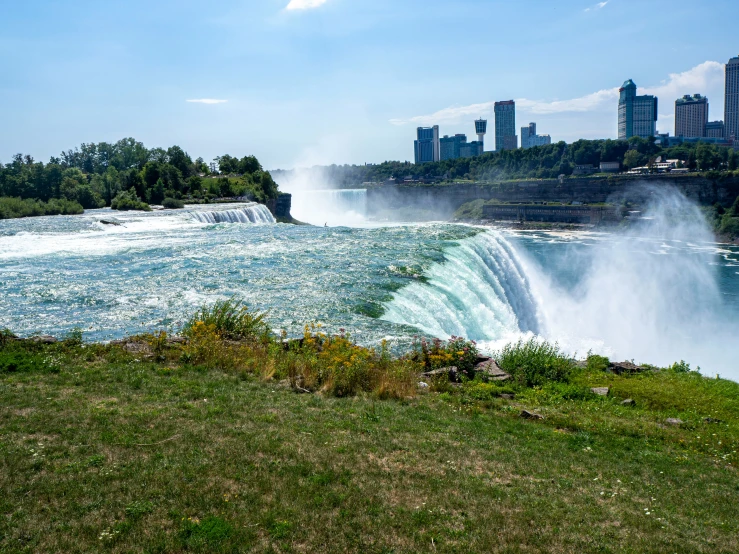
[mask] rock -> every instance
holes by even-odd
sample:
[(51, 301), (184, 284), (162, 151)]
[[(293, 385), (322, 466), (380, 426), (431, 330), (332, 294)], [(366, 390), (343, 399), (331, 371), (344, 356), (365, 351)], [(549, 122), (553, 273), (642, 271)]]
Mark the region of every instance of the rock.
[(104, 225), (121, 226), (121, 223), (111, 220), (100, 220), (100, 223)]
[(459, 373), (458, 368), (454, 366), (451, 366), (438, 369), (423, 373), (422, 376), (427, 379), (442, 378), (446, 376), (450, 382), (457, 382)]
[(479, 363), (475, 366), (475, 373), (480, 373), (490, 379), (496, 381), (502, 381), (510, 379), (512, 377), (502, 370), (494, 360), (490, 359), (489, 360)]
[(512, 400), (515, 398), (515, 394), (503, 393), (501, 395), (500, 393), (500, 398), (506, 399), (508, 400)]
[(41, 335), (39, 336), (35, 336), (28, 339), (31, 342), (42, 344), (53, 344), (59, 341), (54, 337), (46, 335)]
[(624, 362), (611, 362), (608, 369), (611, 372), (619, 375), (624, 374), (628, 374), (637, 373), (645, 371), (645, 368), (636, 365), (631, 362), (626, 361)]
[(633, 399), (629, 398), (620, 402), (621, 405), (626, 406), (632, 407), (636, 406), (636, 402)]
[(684, 423), (683, 421), (677, 418), (666, 418), (665, 423), (669, 425), (678, 426)]
[(187, 339), (183, 337), (176, 336), (172, 336), (167, 338), (167, 344), (185, 344), (187, 343)]
[(476, 365), (492, 360), (492, 358), (488, 356), (486, 356), (478, 355), (476, 359), (475, 364)]
[(530, 412), (526, 410), (522, 410), (519, 415), (519, 417), (526, 419), (538, 420), (542, 420), (545, 418), (541, 415), (533, 412)]
[(712, 424), (716, 424), (723, 423), (723, 421), (722, 420), (711, 417), (707, 417), (702, 420), (706, 423)]
[(418, 383), (418, 387), (424, 389), (428, 388), (429, 387), (428, 383), (421, 381)]
[(593, 387), (595, 388), (591, 388), (591, 392), (599, 396), (608, 396), (610, 390), (609, 387)]

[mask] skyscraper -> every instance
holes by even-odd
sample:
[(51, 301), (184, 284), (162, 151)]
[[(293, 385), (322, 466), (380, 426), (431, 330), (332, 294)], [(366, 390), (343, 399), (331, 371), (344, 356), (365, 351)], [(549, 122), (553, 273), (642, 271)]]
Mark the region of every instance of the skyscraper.
[(538, 135), (537, 132), (536, 123), (532, 122), (527, 126), (521, 128), (521, 148), (525, 149), (537, 146), (541, 146), (551, 144), (551, 139), (550, 135)]
[(440, 159), (439, 125), (432, 127), (417, 127), (417, 139), (414, 143), (415, 164), (419, 164), (436, 161)]
[(457, 134), (452, 137), (446, 136), (440, 139), (440, 160), (448, 160), (460, 158), (460, 150), (462, 145), (467, 144), (467, 137), (463, 134)]
[(724, 121), (715, 121), (709, 122), (706, 126), (706, 138), (724, 138)]
[(656, 132), (657, 110), (658, 106), (657, 97), (650, 95), (636, 96), (637, 88), (633, 81), (629, 78), (619, 91), (620, 95), (618, 113), (618, 139), (627, 139), (633, 136), (639, 136), (643, 138), (651, 138), (655, 136)]
[(494, 106), (495, 120), (495, 145), (496, 151), (517, 149), (517, 137), (515, 131), (515, 102), (511, 100), (509, 101), (495, 102)]
[(687, 95), (675, 101), (675, 137), (703, 138), (707, 136), (706, 128), (708, 123), (709, 106), (707, 98), (695, 93), (693, 96)]
[(724, 129), (725, 137), (730, 139), (733, 137), (735, 140), (739, 139), (739, 56), (729, 59), (725, 67), (725, 106)]

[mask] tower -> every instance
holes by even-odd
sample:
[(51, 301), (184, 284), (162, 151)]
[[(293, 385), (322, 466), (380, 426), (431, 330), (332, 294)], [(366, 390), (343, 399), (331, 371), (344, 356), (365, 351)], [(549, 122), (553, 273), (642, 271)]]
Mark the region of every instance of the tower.
[(487, 125), (487, 120), (480, 119), (475, 121), (475, 127), (476, 133), (478, 137), (478, 142), (484, 146), (484, 137), (486, 133)]
[(724, 134), (726, 138), (735, 140), (739, 139), (739, 56), (731, 59), (725, 67), (725, 106), (724, 129)]
[(680, 137), (701, 138), (707, 136), (707, 129), (709, 109), (707, 98), (695, 93), (693, 96), (687, 95), (675, 101), (675, 136)]
[(513, 100), (505, 101), (495, 102), (494, 106), (495, 118), (495, 131), (496, 151), (509, 150), (517, 149), (517, 136), (515, 132), (515, 103)]
[(637, 88), (634, 82), (629, 78), (619, 90), (618, 123), (618, 139), (627, 139), (633, 136), (639, 136), (645, 138), (655, 137), (656, 129), (658, 102), (656, 97), (651, 95), (636, 96)]

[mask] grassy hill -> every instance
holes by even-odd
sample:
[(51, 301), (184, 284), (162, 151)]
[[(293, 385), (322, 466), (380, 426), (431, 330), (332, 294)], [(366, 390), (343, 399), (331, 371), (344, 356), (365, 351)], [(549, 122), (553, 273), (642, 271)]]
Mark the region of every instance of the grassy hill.
[[(739, 552), (739, 485), (737, 449), (739, 434), (739, 384), (703, 377), (682, 365), (625, 376), (607, 371), (607, 360), (593, 356), (586, 367), (573, 367), (565, 380), (539, 382), (515, 378), (506, 385), (477, 379), (460, 384), (428, 379), (429, 388), (406, 388), (386, 384), (349, 389), (320, 383), (310, 375), (349, 368), (348, 356), (365, 357), (368, 366), (399, 376), (403, 362), (307, 331), (304, 341), (286, 349), (279, 340), (238, 342), (219, 334), (217, 341), (202, 340), (203, 321), (197, 321), (184, 342), (157, 335), (110, 345), (83, 344), (77, 335), (56, 344), (14, 340), (5, 334), (0, 347), (0, 552), (640, 552)], [(591, 393), (595, 387), (611, 387), (607, 397)], [(524, 420), (522, 409), (544, 417)], [(620, 404), (625, 397), (635, 400), (635, 407)], [(517, 354), (510, 349), (504, 358), (511, 361)]]

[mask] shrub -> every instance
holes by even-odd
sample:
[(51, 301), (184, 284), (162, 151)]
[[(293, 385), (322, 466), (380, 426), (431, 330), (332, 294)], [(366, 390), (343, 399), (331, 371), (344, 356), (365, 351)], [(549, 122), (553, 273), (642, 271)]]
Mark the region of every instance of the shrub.
[(164, 208), (169, 209), (182, 209), (185, 205), (183, 201), (173, 198), (168, 197), (163, 200), (162, 204)]
[(589, 354), (587, 358), (587, 369), (590, 371), (599, 372), (606, 371), (610, 366), (610, 362), (609, 358), (602, 356), (593, 354)]
[(233, 340), (249, 340), (266, 339), (269, 335), (270, 331), (265, 319), (266, 313), (251, 313), (242, 300), (234, 298), (223, 301), (218, 301), (211, 306), (204, 306), (191, 317), (185, 325), (184, 329), (185, 335), (190, 335), (197, 324), (202, 324), (206, 326), (212, 326), (214, 331), (223, 338)]
[(133, 210), (152, 211), (149, 205), (141, 200), (137, 195), (135, 190), (133, 187), (128, 191), (120, 191), (112, 201), (111, 206), (112, 210), (129, 211)]
[(51, 215), (76, 215), (84, 213), (83, 207), (78, 202), (65, 199), (52, 199), (47, 202), (31, 199), (25, 199), (4, 197), (0, 199), (0, 220), (27, 217)]
[(512, 375), (519, 384), (526, 386), (540, 386), (550, 382), (567, 382), (573, 369), (573, 363), (559, 348), (557, 344), (553, 345), (545, 341), (539, 341), (533, 338), (528, 340), (506, 345), (496, 357), (498, 364), (503, 370)]
[(458, 371), (464, 373), (470, 378), (474, 378), (474, 371), (478, 355), (478, 351), (475, 341), (467, 341), (465, 338), (453, 337), (445, 342), (435, 338), (430, 344), (423, 338), (420, 343), (420, 352), (417, 352), (421, 359), (427, 371), (452, 366), (457, 367)]

